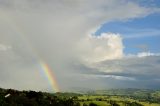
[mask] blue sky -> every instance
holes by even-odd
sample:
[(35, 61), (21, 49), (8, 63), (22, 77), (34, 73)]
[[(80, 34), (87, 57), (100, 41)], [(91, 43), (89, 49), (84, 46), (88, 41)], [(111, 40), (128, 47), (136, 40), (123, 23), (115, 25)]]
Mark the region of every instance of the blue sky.
[[(153, 7), (159, 7), (160, 5), (160, 4), (159, 0), (135, 0), (136, 2), (142, 6)], [(129, 0), (131, 1), (133, 0)]]
[[(136, 54), (139, 52), (145, 52), (149, 51), (155, 53), (159, 53), (160, 51), (160, 30), (160, 13), (153, 13), (155, 14), (150, 14), (150, 15), (138, 18), (131, 19), (125, 20), (118, 20), (103, 24), (99, 30), (94, 34), (99, 35), (102, 33), (108, 33), (106, 32), (114, 33), (118, 33), (122, 36), (123, 40), (124, 48), (124, 53), (127, 54)], [(160, 4), (157, 0), (156, 2), (152, 3), (156, 5), (154, 5), (148, 4), (144, 2), (139, 3), (142, 5), (142, 4), (146, 6), (153, 6), (157, 7), (160, 6)], [(143, 48), (142, 46), (143, 44)]]

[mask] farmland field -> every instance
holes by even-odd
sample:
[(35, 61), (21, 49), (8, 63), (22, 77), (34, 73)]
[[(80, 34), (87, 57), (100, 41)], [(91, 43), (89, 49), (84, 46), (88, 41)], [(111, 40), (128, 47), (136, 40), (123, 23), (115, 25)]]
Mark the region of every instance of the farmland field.
[[(105, 96), (90, 96), (85, 95), (78, 97), (78, 100), (82, 102), (80, 102), (81, 106), (83, 106), (83, 104), (85, 104), (89, 105), (91, 103), (97, 104), (99, 106), (111, 106), (110, 101), (114, 101), (115, 102), (120, 106), (125, 106), (126, 101), (127, 102), (131, 102), (129, 103), (135, 102), (143, 105), (144, 106), (160, 106), (160, 104), (158, 103), (150, 103), (146, 101), (147, 102), (141, 102), (138, 100), (127, 98), (122, 97), (118, 96), (109, 96), (111, 97)], [(136, 104), (135, 106), (137, 106)]]

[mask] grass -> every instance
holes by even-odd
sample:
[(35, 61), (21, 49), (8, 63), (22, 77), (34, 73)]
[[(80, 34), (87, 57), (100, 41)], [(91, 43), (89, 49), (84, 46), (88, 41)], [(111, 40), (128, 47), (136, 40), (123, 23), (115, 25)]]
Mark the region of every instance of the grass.
[(81, 106), (83, 106), (84, 103), (88, 105), (91, 103), (94, 103), (98, 105), (99, 106), (109, 106), (111, 105), (104, 101), (86, 101), (84, 102), (80, 102)]
[[(160, 104), (155, 103), (151, 103), (151, 104), (147, 102), (140, 102), (137, 100), (132, 99), (128, 98), (126, 98), (118, 96), (94, 96), (82, 95), (84, 96), (79, 96), (78, 99), (83, 101), (80, 102), (81, 106), (83, 106), (84, 103), (88, 105), (91, 103), (94, 103), (98, 105), (99, 106), (111, 106), (108, 102), (107, 104), (107, 100), (112, 100), (117, 102), (120, 106), (124, 106), (124, 103), (122, 102), (126, 101), (133, 102), (137, 102), (145, 106), (160, 106)], [(102, 101), (98, 101), (98, 99), (102, 99)]]

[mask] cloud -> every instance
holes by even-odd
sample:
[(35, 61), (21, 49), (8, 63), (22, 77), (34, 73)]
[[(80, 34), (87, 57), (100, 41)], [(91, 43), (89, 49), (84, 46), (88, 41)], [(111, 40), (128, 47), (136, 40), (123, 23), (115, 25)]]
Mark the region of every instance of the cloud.
[(141, 58), (149, 57), (156, 56), (160, 56), (160, 53), (153, 53), (149, 51), (145, 51), (147, 52), (140, 52), (136, 54), (126, 54), (125, 57), (130, 58), (136, 57)]
[(123, 57), (123, 48), (122, 39), (120, 35), (119, 34), (109, 33), (102, 33), (101, 35), (97, 36), (92, 35), (88, 36), (84, 39), (80, 41), (77, 48), (81, 50), (80, 52), (82, 59), (83, 59), (88, 62), (97, 62), (106, 60), (115, 59), (119, 59)]
[[(38, 74), (40, 70), (37, 65), (39, 60), (42, 60), (47, 63), (54, 72), (57, 79), (57, 82), (62, 89), (66, 89), (77, 85), (86, 87), (89, 83), (93, 87), (99, 86), (100, 87), (104, 87), (106, 83), (101, 80), (88, 80), (84, 83), (81, 76), (80, 77), (79, 72), (83, 71), (88, 71), (85, 69), (93, 69), (89, 67), (83, 67), (79, 70), (72, 66), (75, 64), (86, 64), (88, 65), (96, 62), (114, 59), (118, 59), (123, 57), (123, 48), (122, 39), (119, 34), (107, 33), (103, 34), (98, 37), (92, 36), (87, 36), (92, 34), (104, 23), (117, 20), (125, 21), (125, 20), (143, 17), (152, 13), (156, 10), (152, 8), (143, 7), (136, 3), (125, 0), (68, 0), (45, 0), (45, 2), (42, 0), (0, 0), (0, 43), (5, 44), (12, 45), (12, 49), (5, 54), (0, 54), (1, 59), (0, 62), (1, 62), (0, 67), (2, 71), (0, 71), (0, 82), (1, 86), (5, 87), (9, 87), (19, 89), (33, 89), (44, 90), (48, 89), (48, 82), (42, 77)], [(97, 82), (97, 85), (96, 85), (92, 82)], [(6, 50), (2, 45), (3, 50)], [(86, 60), (90, 61), (87, 64)], [(30, 77), (30, 75), (34, 75)], [(112, 64), (109, 69), (111, 68)]]
[[(108, 60), (101, 62), (96, 63), (88, 65), (86, 64), (81, 65), (81, 67), (88, 67), (88, 71), (87, 72), (83, 71), (82, 72), (81, 71), (82, 75), (86, 75), (87, 78), (91, 80), (91, 79), (95, 79), (103, 81), (109, 83), (109, 85), (106, 84), (106, 88), (108, 86), (112, 88), (113, 87), (121, 87), (125, 88), (132, 87), (146, 88), (159, 88), (159, 85), (154, 84), (159, 82), (160, 73), (159, 68), (160, 60), (160, 56), (148, 56), (144, 58), (134, 57), (125, 57), (121, 59), (117, 60)], [(117, 86), (118, 83), (123, 84), (125, 84), (122, 86)], [(131, 83), (132, 85), (128, 84)]]
[(159, 56), (160, 54), (158, 53), (145, 52), (140, 52), (142, 53), (138, 53), (138, 57), (142, 57), (151, 56)]
[(10, 47), (12, 46), (3, 45), (5, 44), (0, 44), (0, 51), (6, 51), (12, 48)]
[(92, 78), (90, 79), (97, 78), (107, 78), (105, 79), (110, 78), (114, 80), (125, 80), (123, 81), (129, 80), (133, 81), (137, 79), (131, 77), (121, 76), (116, 75), (112, 74), (114, 75), (86, 75), (87, 78)]
[(128, 32), (129, 31), (131, 32), (124, 35), (124, 39), (130, 39), (137, 38), (150, 37), (154, 37), (155, 35), (155, 37), (160, 35), (160, 31), (157, 29), (150, 29), (146, 28), (142, 29), (135, 29), (137, 28), (133, 29), (135, 28), (131, 29), (133, 28), (128, 28)]

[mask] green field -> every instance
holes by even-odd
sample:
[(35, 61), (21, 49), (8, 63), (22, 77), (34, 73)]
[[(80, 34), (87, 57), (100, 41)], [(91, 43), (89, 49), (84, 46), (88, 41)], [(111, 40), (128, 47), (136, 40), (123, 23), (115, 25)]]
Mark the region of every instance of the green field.
[[(143, 105), (144, 106), (160, 106), (160, 104), (158, 103), (150, 103), (146, 101), (147, 102), (141, 102), (138, 100), (133, 99), (129, 98), (127, 98), (119, 96), (94, 96), (82, 95), (84, 96), (79, 96), (78, 99), (80, 101), (82, 102), (80, 102), (81, 106), (83, 106), (83, 104), (87, 104), (89, 106), (90, 103), (94, 103), (98, 105), (99, 106), (112, 106), (109, 102), (109, 101), (113, 101), (117, 103), (119, 106), (127, 106), (125, 105), (127, 101), (128, 102), (132, 103), (135, 102)], [(132, 106), (136, 106), (138, 105), (134, 105)]]
[(98, 105), (99, 106), (112, 106), (114, 102), (115, 104), (116, 102), (116, 106), (160, 106), (160, 90), (141, 89), (112, 89), (108, 90), (101, 90), (86, 92), (88, 93), (82, 96), (79, 96), (78, 98), (81, 102), (81, 106), (83, 106), (84, 103), (88, 105), (90, 103), (94, 103)]

